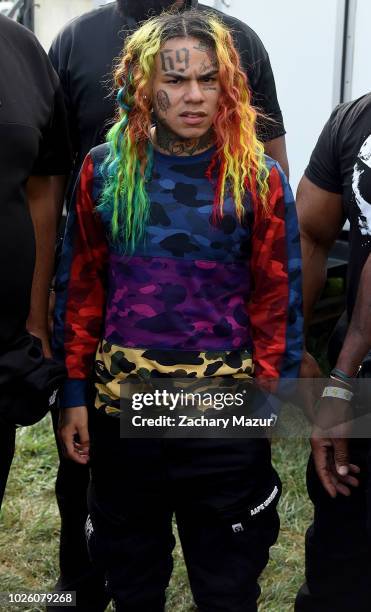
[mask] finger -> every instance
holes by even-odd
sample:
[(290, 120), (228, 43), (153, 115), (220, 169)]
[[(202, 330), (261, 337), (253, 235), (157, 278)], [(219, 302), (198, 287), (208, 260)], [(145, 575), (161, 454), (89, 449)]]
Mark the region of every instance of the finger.
[(349, 464), (349, 470), (353, 472), (354, 473), (359, 474), (361, 471), (360, 467), (354, 464)]
[(334, 454), (334, 459), (336, 471), (340, 476), (344, 476), (348, 475), (349, 471), (348, 441), (344, 438), (333, 438)]
[(85, 425), (80, 425), (77, 427), (78, 431), (78, 435), (79, 439), (77, 443), (80, 444), (80, 450), (83, 451), (84, 455), (88, 455), (90, 447), (90, 441), (89, 432), (87, 424)]
[(358, 479), (350, 475), (343, 477), (340, 478), (340, 482), (345, 483), (343, 484), (349, 485), (353, 487), (357, 487), (359, 486), (359, 482)]
[(336, 474), (331, 474), (330, 477), (333, 485), (338, 493), (345, 496), (350, 496), (351, 492), (349, 488), (338, 479)]
[(332, 498), (336, 498), (336, 488), (332, 480), (328, 467), (328, 452), (326, 446), (321, 446), (316, 449), (316, 452), (313, 452), (313, 457), (316, 469), (317, 474), (322, 485), (327, 492)]
[(70, 427), (65, 427), (60, 430), (60, 435), (64, 451), (65, 456), (70, 459), (75, 460), (74, 437), (75, 433), (75, 429)]
[(80, 442), (74, 441), (74, 445), (75, 447), (80, 449), (87, 448), (90, 446), (90, 441), (88, 440), (89, 441)]

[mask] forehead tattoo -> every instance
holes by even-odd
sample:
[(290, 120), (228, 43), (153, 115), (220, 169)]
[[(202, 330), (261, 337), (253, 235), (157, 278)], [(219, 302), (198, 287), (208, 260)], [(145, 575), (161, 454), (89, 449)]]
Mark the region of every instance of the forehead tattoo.
[(161, 66), (164, 73), (173, 71), (184, 72), (189, 66), (189, 49), (185, 48), (175, 50), (171, 49), (165, 49), (160, 52)]
[(202, 62), (200, 66), (200, 72), (203, 73), (212, 69), (216, 70), (218, 68), (218, 64), (216, 54), (214, 50), (211, 45), (204, 41), (199, 41), (193, 48), (200, 52), (205, 53), (207, 57)]

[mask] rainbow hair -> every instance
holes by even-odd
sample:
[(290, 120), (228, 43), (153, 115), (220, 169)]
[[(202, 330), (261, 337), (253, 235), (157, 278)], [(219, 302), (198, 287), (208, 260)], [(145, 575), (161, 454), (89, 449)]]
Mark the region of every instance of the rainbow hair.
[(181, 14), (164, 13), (147, 21), (126, 40), (125, 46), (114, 75), (119, 112), (116, 122), (108, 133), (109, 152), (101, 168), (104, 184), (98, 210), (109, 213), (111, 220), (111, 237), (114, 245), (122, 252), (133, 252), (137, 243), (144, 237), (150, 206), (146, 186), (152, 175), (153, 151), (150, 135), (152, 120), (151, 78), (154, 70), (156, 56), (165, 42), (174, 38), (192, 37), (204, 42), (214, 50), (218, 61), (221, 92), (218, 110), (213, 123), (216, 151), (206, 174), (214, 185), (213, 219), (215, 223), (223, 217), (223, 210), (226, 193), (230, 193), (234, 200), (237, 217), (241, 221), (244, 214), (244, 197), (247, 189), (265, 212), (268, 208), (269, 174), (264, 159), (264, 149), (256, 134), (255, 126), (258, 113), (252, 106), (247, 81), (229, 30), (212, 14), (189, 10)]

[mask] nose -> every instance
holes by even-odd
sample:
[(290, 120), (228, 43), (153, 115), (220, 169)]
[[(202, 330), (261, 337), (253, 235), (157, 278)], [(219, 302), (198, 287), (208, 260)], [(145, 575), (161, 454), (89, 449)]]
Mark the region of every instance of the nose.
[(184, 101), (191, 103), (200, 103), (204, 101), (204, 93), (197, 79), (192, 79), (186, 84), (188, 85), (186, 91), (184, 95)]

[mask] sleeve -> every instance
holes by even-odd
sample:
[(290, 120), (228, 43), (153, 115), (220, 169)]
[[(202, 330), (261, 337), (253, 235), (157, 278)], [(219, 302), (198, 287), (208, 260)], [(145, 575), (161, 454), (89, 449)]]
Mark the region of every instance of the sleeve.
[(73, 97), (71, 92), (70, 79), (70, 74), (71, 52), (73, 44), (72, 27), (69, 25), (59, 33), (52, 43), (48, 54), (52, 65), (59, 78), (66, 111), (66, 118), (68, 131), (73, 153), (75, 154), (79, 147), (78, 138), (78, 132), (76, 122), (76, 113), (74, 112)]
[(37, 159), (32, 170), (32, 175), (60, 175), (69, 174), (72, 162), (72, 157), (66, 113), (63, 94), (59, 84), (54, 95), (53, 106), (49, 121), (42, 132), (41, 141)]
[(258, 117), (257, 126), (257, 132), (260, 139), (264, 142), (283, 136), (286, 132), (284, 125), (282, 113), (279, 105), (274, 77), (268, 53), (258, 35), (250, 28), (244, 24), (241, 24), (241, 32), (237, 36), (238, 40), (237, 43), (239, 50), (243, 67), (246, 73), (252, 96), (252, 104), (260, 110), (267, 118)]
[(337, 121), (338, 111), (340, 107), (338, 106), (333, 112), (324, 127), (313, 151), (308, 165), (305, 171), (305, 176), (313, 183), (320, 188), (333, 193), (343, 193), (340, 163), (341, 156), (338, 150), (338, 136)]
[(85, 405), (88, 381), (91, 376), (96, 351), (101, 334), (106, 297), (106, 274), (108, 254), (108, 247), (102, 222), (94, 209), (93, 195), (94, 165), (89, 154), (84, 161), (74, 195), (75, 204), (69, 213), (61, 258), (56, 281), (56, 301), (53, 340), (53, 349), (56, 358), (64, 362), (68, 373), (68, 378), (63, 390), (61, 403), (64, 408)]
[(269, 215), (256, 211), (252, 237), (251, 271), (253, 280), (253, 293), (248, 307), (253, 345), (254, 374), (256, 378), (273, 379), (298, 377), (303, 349), (303, 327), (300, 238), (295, 205), (291, 190), (284, 173), (276, 163), (270, 171), (270, 208)]

